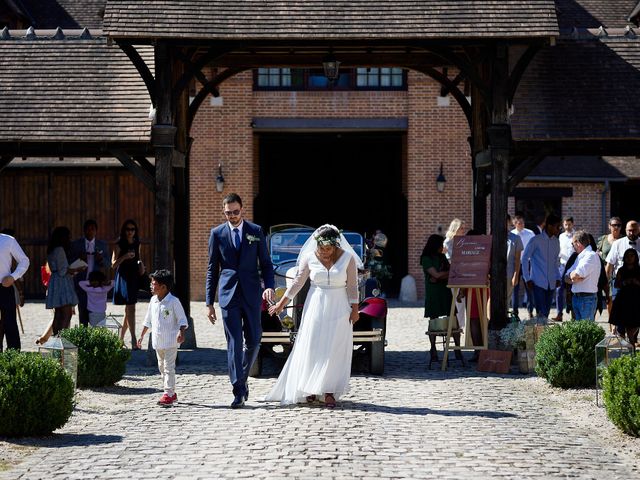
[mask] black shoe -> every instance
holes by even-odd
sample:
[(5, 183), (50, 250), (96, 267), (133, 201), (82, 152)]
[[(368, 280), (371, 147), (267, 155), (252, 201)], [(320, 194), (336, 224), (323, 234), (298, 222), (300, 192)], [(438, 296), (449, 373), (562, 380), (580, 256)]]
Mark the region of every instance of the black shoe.
[(234, 399), (230, 406), (233, 409), (243, 408), (245, 401), (243, 396), (241, 395), (237, 395), (233, 397), (235, 398)]

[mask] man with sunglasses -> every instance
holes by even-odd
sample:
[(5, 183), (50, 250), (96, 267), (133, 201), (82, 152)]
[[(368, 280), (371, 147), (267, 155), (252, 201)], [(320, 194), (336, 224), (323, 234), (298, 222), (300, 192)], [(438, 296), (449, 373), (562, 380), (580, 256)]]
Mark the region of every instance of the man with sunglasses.
[[(615, 278), (617, 271), (623, 263), (623, 256), (626, 250), (632, 248), (639, 252), (640, 252), (640, 240), (638, 240), (640, 233), (640, 226), (636, 220), (630, 220), (626, 225), (626, 229), (625, 230), (626, 236), (614, 241), (606, 258), (606, 270), (607, 276), (610, 281)], [(612, 300), (617, 293), (617, 289), (612, 289), (611, 294)]]
[[(249, 372), (258, 355), (262, 336), (261, 319), (261, 305), (263, 299), (270, 303), (274, 302), (274, 271), (268, 252), (265, 237), (260, 226), (243, 219), (242, 201), (239, 195), (232, 193), (223, 198), (223, 213), (228, 220), (211, 230), (209, 241), (209, 260), (206, 281), (206, 303), (208, 310), (208, 317), (213, 325), (217, 319), (213, 304), (217, 291), (228, 347), (227, 354), (230, 380), (233, 387), (234, 399), (230, 408), (241, 408), (248, 399), (249, 391), (247, 382)], [(262, 290), (261, 280), (264, 285)]]

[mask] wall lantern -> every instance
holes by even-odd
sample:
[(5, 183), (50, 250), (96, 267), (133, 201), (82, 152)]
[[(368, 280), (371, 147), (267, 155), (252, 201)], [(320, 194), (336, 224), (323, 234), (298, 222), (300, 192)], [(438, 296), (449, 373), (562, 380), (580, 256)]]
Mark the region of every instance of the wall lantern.
[[(115, 319), (116, 315), (112, 314), (108, 314), (105, 318), (104, 322), (98, 325), (107, 329), (115, 335), (119, 337), (122, 325)], [(122, 316), (121, 314), (117, 316)]]
[(439, 192), (443, 192), (445, 188), (446, 179), (443, 173), (443, 165), (442, 162), (440, 166), (440, 170), (439, 174), (436, 179), (436, 183), (437, 191)]
[(598, 396), (598, 390), (601, 386), (603, 373), (613, 360), (628, 355), (632, 355), (636, 352), (634, 346), (623, 338), (617, 335), (607, 335), (603, 340), (598, 343), (595, 347), (596, 381), (596, 405), (599, 405)]
[(339, 67), (341, 62), (336, 60), (334, 56), (330, 53), (323, 61), (324, 76), (329, 80), (330, 84), (334, 82), (339, 78)]
[(52, 336), (45, 344), (39, 347), (39, 353), (45, 358), (52, 358), (61, 365), (66, 372), (70, 375), (73, 381), (74, 388), (77, 382), (78, 352), (78, 348), (69, 341), (58, 336)]
[(223, 175), (222, 172), (221, 164), (219, 164), (218, 174), (216, 177), (216, 191), (218, 192), (223, 192), (225, 180)]

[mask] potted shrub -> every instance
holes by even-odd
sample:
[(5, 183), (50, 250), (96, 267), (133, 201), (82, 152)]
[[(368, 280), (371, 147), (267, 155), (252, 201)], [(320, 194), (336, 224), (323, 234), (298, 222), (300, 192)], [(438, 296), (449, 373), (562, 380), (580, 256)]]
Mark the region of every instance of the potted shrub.
[(533, 364), (534, 352), (526, 349), (525, 324), (519, 321), (515, 321), (510, 323), (500, 331), (500, 339), (505, 348), (513, 350), (517, 359), (520, 372), (525, 374), (533, 371)]
[(74, 407), (74, 385), (71, 377), (57, 361), (34, 352), (20, 352), (16, 350), (9, 350), (0, 354), (0, 436), (22, 436), (47, 435), (66, 424)]
[(603, 371), (603, 390), (604, 404), (609, 418), (616, 426), (629, 435), (640, 437), (640, 355), (626, 356), (615, 360)]
[(536, 346), (536, 371), (538, 375), (546, 379), (551, 385), (563, 388), (590, 387), (595, 384), (595, 361), (594, 350), (597, 343), (605, 337), (605, 331), (596, 322), (583, 320), (585, 321), (572, 321), (547, 328), (542, 334)]
[(77, 383), (78, 387), (95, 387), (112, 385), (121, 379), (124, 374), (127, 362), (130, 357), (130, 352), (124, 348), (122, 340), (116, 335), (106, 328), (99, 328), (79, 326), (61, 332), (61, 336), (72, 342), (78, 349), (78, 362)]

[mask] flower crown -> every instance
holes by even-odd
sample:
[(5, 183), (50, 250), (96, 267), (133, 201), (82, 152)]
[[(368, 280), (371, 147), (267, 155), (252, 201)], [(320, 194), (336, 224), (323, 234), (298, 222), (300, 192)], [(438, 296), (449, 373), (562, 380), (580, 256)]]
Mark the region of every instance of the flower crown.
[(336, 246), (336, 247), (340, 245), (340, 232), (337, 228), (327, 224), (319, 228), (328, 227), (335, 231), (338, 234), (335, 237), (331, 236), (316, 235), (314, 238), (319, 246)]

